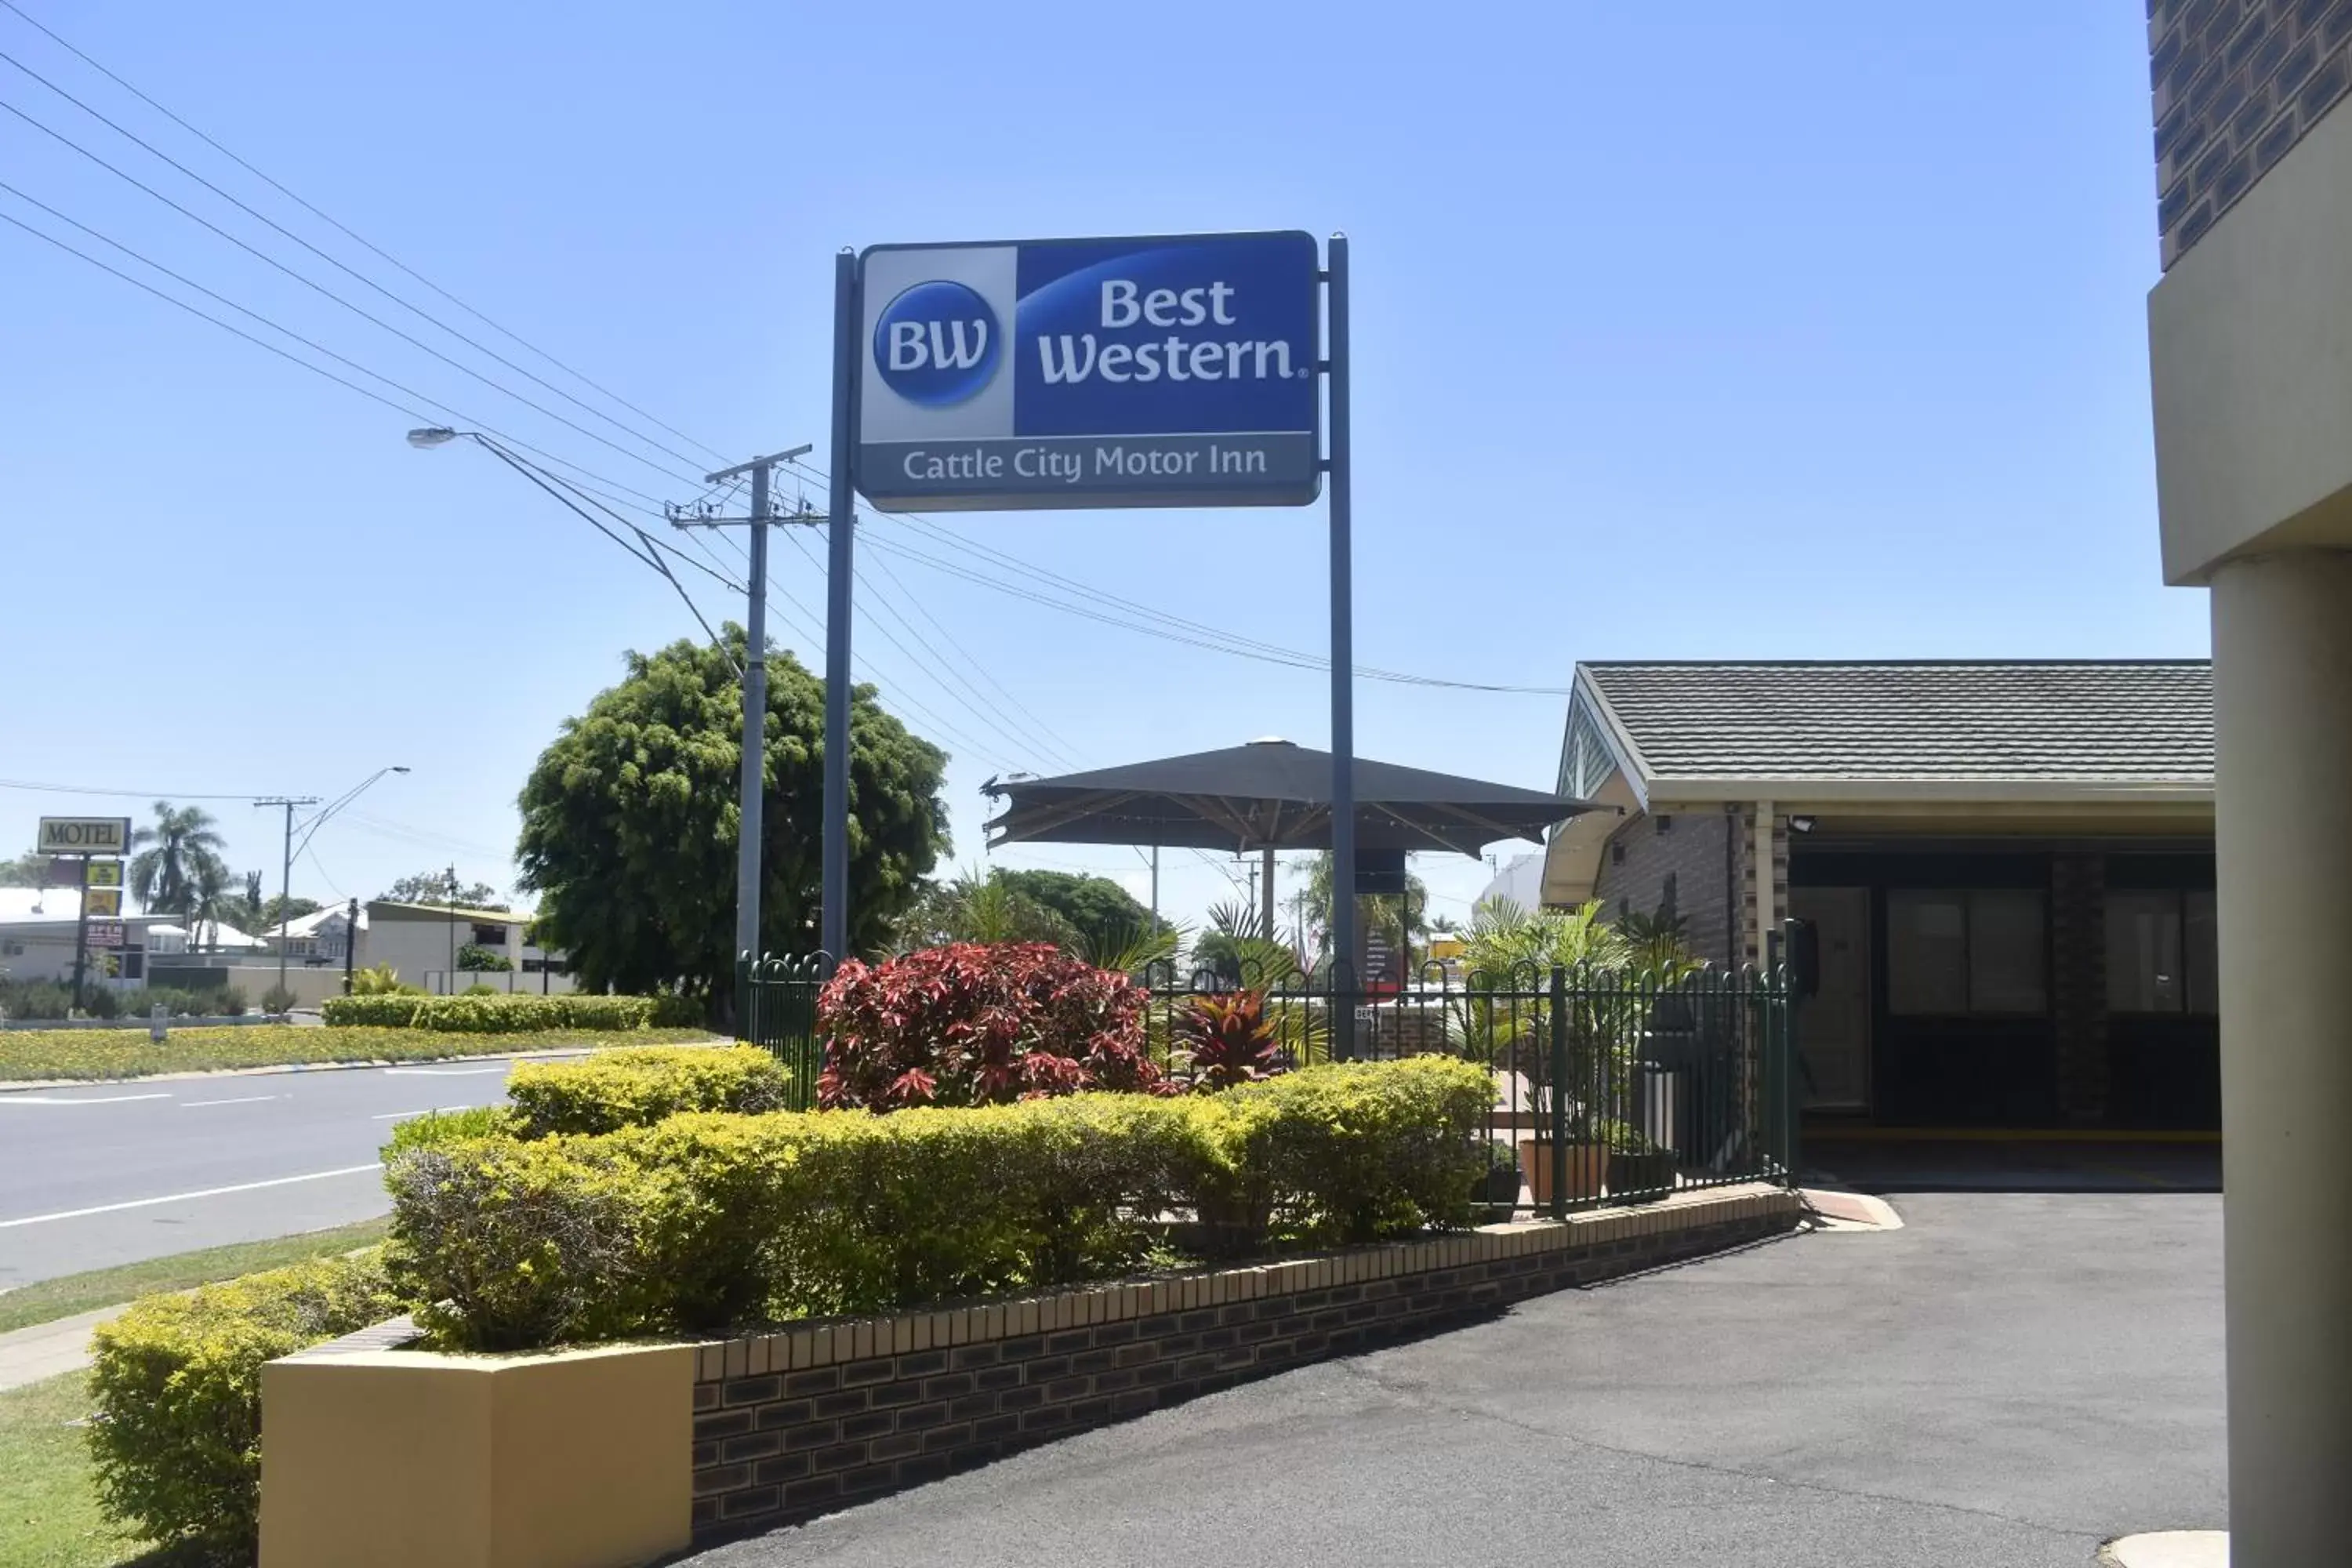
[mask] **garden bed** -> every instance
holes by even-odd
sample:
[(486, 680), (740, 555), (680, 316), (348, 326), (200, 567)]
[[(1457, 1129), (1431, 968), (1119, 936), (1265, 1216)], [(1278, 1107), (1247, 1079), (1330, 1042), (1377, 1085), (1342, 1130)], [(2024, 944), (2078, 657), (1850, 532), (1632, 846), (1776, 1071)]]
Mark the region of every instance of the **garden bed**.
[[(1684, 1194), (1638, 1210), (1612, 1210), (1139, 1281), (1117, 1281), (976, 1304), (822, 1321), (725, 1341), (490, 1358), (384, 1349), (382, 1335), (324, 1345), (265, 1368), (261, 1568), (306, 1566), (330, 1545), (376, 1539), (397, 1545), (382, 1562), (533, 1563), (554, 1568), (619, 1563), (612, 1541), (634, 1542), (636, 1561), (805, 1520), (1045, 1443), (1282, 1371), (1442, 1329), (1529, 1299), (1790, 1232), (1803, 1214), (1796, 1193), (1759, 1184)], [(496, 1543), (477, 1532), (491, 1514), (515, 1523)]]

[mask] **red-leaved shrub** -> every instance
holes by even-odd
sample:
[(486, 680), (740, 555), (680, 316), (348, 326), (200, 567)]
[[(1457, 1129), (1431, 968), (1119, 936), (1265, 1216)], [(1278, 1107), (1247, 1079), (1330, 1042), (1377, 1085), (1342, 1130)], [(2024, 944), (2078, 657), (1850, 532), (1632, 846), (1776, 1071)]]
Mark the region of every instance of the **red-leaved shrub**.
[(1206, 1090), (1220, 1090), (1273, 1077), (1285, 1069), (1276, 1024), (1265, 1016), (1265, 997), (1262, 991), (1244, 990), (1226, 996), (1195, 995), (1186, 1009), (1175, 1016), (1174, 1033), (1180, 1044), (1190, 1051), (1195, 1087)]
[(874, 965), (847, 961), (824, 988), (818, 1001), (818, 1028), (831, 1042), (819, 1088), (823, 1106), (885, 1110), (916, 1105), (961, 1106), (1006, 1102), (1088, 1090), (1165, 1091), (1161, 1075), (1147, 1055), (1143, 1013), (1146, 993), (1122, 973), (1097, 969), (1046, 943), (960, 943), (919, 951)]

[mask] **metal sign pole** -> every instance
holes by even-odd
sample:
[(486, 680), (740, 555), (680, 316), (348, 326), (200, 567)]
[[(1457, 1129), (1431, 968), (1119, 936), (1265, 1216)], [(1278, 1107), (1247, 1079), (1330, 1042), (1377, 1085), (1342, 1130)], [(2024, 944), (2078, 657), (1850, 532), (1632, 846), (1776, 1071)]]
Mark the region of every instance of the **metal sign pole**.
[(1349, 383), (1349, 247), (1345, 235), (1334, 235), (1328, 242), (1327, 273), (1329, 453), (1330, 664), (1331, 671), (1332, 1017), (1334, 1055), (1343, 1059), (1353, 1055), (1355, 961), (1357, 934), (1355, 816), (1353, 782), (1351, 492)]
[(77, 1011), (82, 1009), (88, 953), (89, 899), (89, 874), (90, 859), (86, 856), (79, 858), (77, 931), (72, 1003), (72, 1008)]
[(845, 249), (836, 256), (834, 384), (828, 515), (828, 552), (822, 861), (822, 950), (836, 963), (849, 956), (849, 801), (854, 517), (855, 409), (859, 331), (857, 258)]

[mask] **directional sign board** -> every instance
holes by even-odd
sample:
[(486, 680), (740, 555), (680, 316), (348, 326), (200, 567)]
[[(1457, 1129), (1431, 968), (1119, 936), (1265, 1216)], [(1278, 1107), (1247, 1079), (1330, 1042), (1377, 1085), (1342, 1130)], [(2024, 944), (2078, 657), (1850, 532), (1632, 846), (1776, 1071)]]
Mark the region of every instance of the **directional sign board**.
[(128, 817), (86, 818), (41, 816), (36, 852), (51, 856), (121, 856), (129, 851), (131, 822)]
[(106, 888), (91, 888), (85, 892), (84, 914), (89, 917), (119, 917), (121, 912), (121, 893), (119, 889)]
[(125, 945), (125, 927), (120, 921), (94, 921), (87, 925), (87, 943), (91, 948), (119, 948)]
[(859, 259), (862, 324), (856, 371), (856, 487), (879, 508), (906, 511), (1166, 506), (1307, 505), (1319, 491), (1318, 247), (1309, 234), (1290, 232), (872, 247)]

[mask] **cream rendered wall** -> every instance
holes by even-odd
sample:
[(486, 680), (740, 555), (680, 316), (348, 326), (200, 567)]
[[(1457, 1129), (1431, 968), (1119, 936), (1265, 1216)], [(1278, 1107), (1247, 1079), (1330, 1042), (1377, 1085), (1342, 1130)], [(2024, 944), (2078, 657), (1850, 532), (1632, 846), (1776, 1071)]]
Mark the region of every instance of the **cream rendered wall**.
[(2329, 113), (2177, 262), (2148, 297), (2148, 315), (2164, 575), (2172, 584), (2205, 584), (2218, 562), (2250, 550), (2300, 546), (2352, 546), (2352, 113)]

